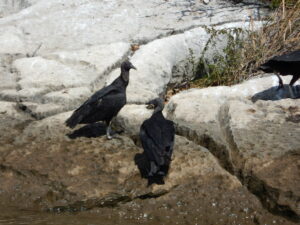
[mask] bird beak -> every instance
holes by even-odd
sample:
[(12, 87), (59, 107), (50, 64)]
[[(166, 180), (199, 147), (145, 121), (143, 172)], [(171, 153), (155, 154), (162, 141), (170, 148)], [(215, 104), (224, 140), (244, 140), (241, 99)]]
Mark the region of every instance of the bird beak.
[(131, 65), (131, 68), (135, 70), (137, 70), (137, 68), (135, 66)]
[(150, 109), (154, 109), (154, 104), (147, 104), (147, 107), (145, 108)]
[(267, 73), (273, 72), (272, 71), (272, 70), (269, 66), (261, 65), (258, 69), (263, 71)]

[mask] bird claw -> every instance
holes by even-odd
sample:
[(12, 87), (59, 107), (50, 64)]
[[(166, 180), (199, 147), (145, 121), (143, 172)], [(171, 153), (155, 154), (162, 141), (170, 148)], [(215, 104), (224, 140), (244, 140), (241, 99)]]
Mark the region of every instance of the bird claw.
[(279, 85), (276, 90), (279, 90), (283, 88), (283, 85)]
[(111, 135), (107, 135), (107, 139), (110, 140), (113, 138)]
[(157, 174), (160, 176), (165, 176), (167, 174), (165, 172), (161, 171), (160, 170)]

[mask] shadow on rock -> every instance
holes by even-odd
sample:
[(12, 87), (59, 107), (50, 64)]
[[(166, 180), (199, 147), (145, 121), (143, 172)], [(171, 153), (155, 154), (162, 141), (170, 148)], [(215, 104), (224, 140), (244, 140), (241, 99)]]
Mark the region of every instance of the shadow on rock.
[(94, 124), (89, 124), (82, 127), (78, 129), (71, 133), (67, 134), (68, 137), (72, 139), (74, 139), (80, 137), (86, 137), (90, 138), (93, 137), (97, 137), (106, 135), (106, 125), (102, 123), (92, 123)]
[[(165, 184), (164, 180), (164, 176), (158, 175), (152, 176), (148, 176), (148, 174), (150, 170), (150, 163), (146, 157), (147, 156), (143, 153), (141, 154), (139, 153), (135, 155), (134, 160), (140, 172), (141, 177), (147, 179), (148, 179), (148, 186), (152, 185), (153, 184), (157, 184), (161, 185)], [(168, 173), (169, 167), (170, 166), (165, 166), (160, 170), (162, 171), (166, 174)]]
[(289, 98), (296, 99), (300, 98), (300, 85), (292, 86), (292, 87), (288, 85), (284, 85), (283, 88), (279, 89), (278, 90), (278, 86), (275, 86), (261, 92), (255, 94), (251, 99), (254, 103), (255, 102), (258, 100), (270, 100), (274, 101)]

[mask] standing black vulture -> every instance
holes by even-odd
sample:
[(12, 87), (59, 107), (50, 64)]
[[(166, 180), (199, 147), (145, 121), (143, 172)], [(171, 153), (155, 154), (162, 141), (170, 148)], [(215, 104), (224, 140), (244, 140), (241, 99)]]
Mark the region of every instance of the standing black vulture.
[(265, 63), (260, 66), (260, 69), (267, 73), (271, 73), (272, 72), (276, 73), (276, 74), (279, 79), (279, 85), (278, 89), (282, 88), (283, 86), (283, 82), (280, 76), (278, 75), (293, 75), (293, 77), (289, 85), (292, 86), (299, 79), (300, 75), (300, 50), (297, 50), (292, 52), (278, 56), (276, 56), (272, 58)]
[(108, 139), (112, 139), (110, 132), (111, 132), (110, 123), (113, 117), (115, 117), (117, 114), (126, 103), (126, 88), (129, 82), (129, 69), (137, 69), (128, 61), (126, 61), (121, 64), (121, 72), (120, 76), (113, 81), (110, 85), (103, 88), (95, 93), (77, 109), (73, 113), (70, 118), (66, 120), (66, 125), (71, 128), (75, 127), (78, 124), (83, 124), (92, 123), (100, 121), (105, 121), (107, 127), (106, 130), (106, 134)]
[(157, 98), (147, 103), (147, 105), (155, 107), (153, 114), (149, 119), (145, 120), (141, 126), (140, 131), (140, 137), (144, 152), (147, 159), (150, 163), (150, 171), (148, 171), (148, 177), (152, 177), (156, 175), (161, 176), (165, 176), (169, 168), (171, 160), (173, 149), (175, 134), (175, 130), (173, 122), (169, 120), (165, 119), (162, 113), (164, 106), (162, 99)]

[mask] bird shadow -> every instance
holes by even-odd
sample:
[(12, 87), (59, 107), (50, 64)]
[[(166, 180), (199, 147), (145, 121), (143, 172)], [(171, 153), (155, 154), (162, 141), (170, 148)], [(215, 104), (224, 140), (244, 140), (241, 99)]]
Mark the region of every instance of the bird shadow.
[(259, 92), (252, 96), (251, 100), (253, 101), (251, 102), (255, 102), (259, 100), (269, 100), (274, 101), (289, 98), (293, 99), (297, 99), (300, 98), (300, 85), (288, 86), (290, 85), (284, 85), (282, 88), (278, 89), (278, 86), (274, 86), (270, 88), (263, 91)]
[(76, 130), (71, 133), (67, 134), (68, 137), (72, 139), (75, 139), (79, 137), (87, 137), (89, 138), (94, 137), (98, 137), (106, 135), (106, 125), (102, 123), (95, 123), (91, 124), (88, 124)]
[[(145, 154), (146, 153), (137, 153), (134, 158), (135, 163), (137, 166), (139, 170), (141, 177), (147, 179), (148, 181), (148, 186), (155, 184), (161, 185), (165, 184), (164, 180), (164, 176), (160, 175), (148, 176), (148, 174), (150, 170), (150, 163)], [(170, 166), (165, 166), (160, 170), (162, 171), (166, 174), (168, 173), (169, 167)]]

